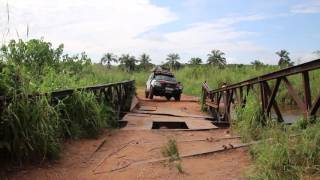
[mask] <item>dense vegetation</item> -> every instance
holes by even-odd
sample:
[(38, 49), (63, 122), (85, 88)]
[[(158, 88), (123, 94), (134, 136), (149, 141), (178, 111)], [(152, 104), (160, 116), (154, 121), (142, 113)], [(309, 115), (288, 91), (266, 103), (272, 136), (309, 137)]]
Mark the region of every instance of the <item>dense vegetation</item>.
[(63, 53), (63, 44), (57, 48), (53, 48), (51, 44), (42, 40), (38, 40), (34, 39), (27, 42), (21, 40), (17, 41), (12, 41), (8, 44), (1, 47), (0, 52), (0, 96), (7, 97), (7, 101), (2, 101), (1, 105), (0, 130), (0, 159), (18, 162), (26, 160), (44, 160), (58, 157), (61, 148), (61, 144), (65, 138), (97, 137), (104, 127), (117, 127), (115, 112), (116, 113), (112, 105), (98, 100), (94, 94), (89, 92), (76, 92), (71, 96), (53, 103), (49, 96), (36, 96), (30, 97), (30, 95), (61, 89), (72, 88), (124, 80), (126, 77), (114, 75), (110, 76), (103, 73), (104, 70), (92, 64), (90, 58), (84, 53), (72, 56)]
[(312, 178), (317, 179), (320, 174), (319, 165), (320, 167), (320, 124), (319, 119), (309, 119), (311, 120), (300, 119), (290, 126), (277, 123), (269, 119), (267, 121), (261, 117), (261, 111), (259, 102), (257, 97), (252, 94), (245, 108), (237, 108), (233, 123), (233, 129), (239, 133), (240, 133), (244, 141), (248, 142), (253, 141), (259, 141), (259, 143), (250, 147), (250, 153), (253, 159), (253, 166), (247, 171), (246, 175), (248, 179), (307, 179)]

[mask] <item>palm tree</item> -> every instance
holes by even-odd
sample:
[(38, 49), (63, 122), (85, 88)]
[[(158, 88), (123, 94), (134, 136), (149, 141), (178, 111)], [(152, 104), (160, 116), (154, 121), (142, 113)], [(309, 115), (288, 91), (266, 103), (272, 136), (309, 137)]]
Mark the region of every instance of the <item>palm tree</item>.
[(280, 57), (280, 58), (278, 62), (278, 65), (281, 67), (289, 67), (294, 65), (294, 62), (292, 62), (289, 56), (290, 53), (286, 50), (281, 50), (275, 53)]
[(202, 59), (198, 57), (194, 57), (190, 59), (189, 64), (194, 65), (198, 65), (202, 63)]
[(264, 63), (258, 60), (253, 60), (255, 61), (251, 62), (252, 65), (257, 66), (263, 66), (264, 64)]
[(140, 65), (144, 68), (142, 69), (146, 69), (148, 65), (149, 65), (151, 60), (149, 55), (148, 55), (144, 53), (140, 56), (140, 57), (138, 61), (140, 62)]
[(111, 62), (116, 62), (118, 61), (115, 55), (111, 53), (107, 53), (105, 54), (104, 54), (100, 61), (100, 62), (102, 65), (106, 63), (107, 63), (107, 66), (110, 70), (111, 66)]
[(129, 72), (134, 71), (135, 69), (135, 65), (137, 64), (135, 64), (137, 61), (134, 56), (130, 56), (129, 54), (124, 54), (119, 58), (120, 64), (120, 65), (125, 66), (125, 67), (128, 73)]
[(180, 66), (180, 62), (177, 61), (180, 60), (180, 56), (176, 53), (170, 53), (172, 54), (168, 54), (166, 60), (167, 60), (167, 64), (169, 64), (169, 67), (172, 69), (176, 69)]
[(207, 56), (208, 56), (207, 63), (211, 65), (222, 67), (226, 65), (226, 58), (224, 57), (225, 53), (219, 50), (215, 49), (211, 51)]

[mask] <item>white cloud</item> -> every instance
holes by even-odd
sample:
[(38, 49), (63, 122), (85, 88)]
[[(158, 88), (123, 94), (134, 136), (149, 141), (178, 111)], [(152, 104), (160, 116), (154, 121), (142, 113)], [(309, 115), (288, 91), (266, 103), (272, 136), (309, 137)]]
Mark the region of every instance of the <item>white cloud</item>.
[[(205, 22), (192, 24), (186, 28), (179, 31), (160, 34), (155, 32), (150, 38), (150, 34), (143, 35), (141, 44), (148, 43), (149, 47), (155, 51), (160, 48), (166, 50), (166, 53), (171, 52), (177, 52), (181, 54), (183, 59), (185, 62), (192, 56), (199, 56), (205, 59), (208, 52), (213, 49), (219, 49), (223, 51), (227, 54), (228, 63), (248, 63), (248, 59), (243, 58), (246, 54), (247, 58), (251, 54), (253, 57), (258, 54), (263, 54), (265, 50), (248, 39), (250, 39), (260, 35), (256, 32), (242, 31), (238, 30), (233, 26), (236, 24), (245, 21), (254, 21), (263, 19), (262, 16), (255, 15), (251, 16), (244, 16), (223, 18), (212, 22)], [(162, 54), (158, 59), (164, 59), (166, 54)], [(155, 41), (156, 37), (162, 41)], [(258, 58), (263, 58), (262, 56)]]
[(310, 1), (305, 1), (304, 3), (296, 5), (291, 8), (291, 12), (295, 14), (307, 14), (320, 13), (320, 1), (318, 0), (308, 0)]
[(314, 52), (307, 52), (303, 51), (305, 52), (296, 52), (291, 55), (296, 58), (292, 59), (294, 60), (296, 64), (300, 64), (303, 63), (317, 59), (319, 59), (320, 57), (320, 55)]
[[(214, 48), (219, 49), (225, 52), (229, 63), (248, 63), (254, 59), (269, 59), (275, 54), (269, 51), (253, 42), (253, 38), (261, 35), (252, 31), (238, 30), (235, 26), (239, 23), (250, 21), (257, 21), (268, 18), (260, 15), (238, 16), (230, 16), (212, 21), (208, 22), (200, 22), (189, 25), (183, 29), (169, 32), (162, 32), (157, 28), (161, 25), (169, 23), (178, 20), (178, 16), (167, 8), (154, 5), (148, 0), (93, 0), (89, 1), (83, 0), (9, 0), (10, 12), (10, 33), (7, 39), (13, 38), (17, 38), (15, 30), (19, 32), (20, 37), (26, 39), (26, 34), (27, 24), (30, 28), (30, 34), (29, 38), (38, 38), (42, 37), (56, 45), (64, 43), (67, 52), (78, 53), (85, 50), (90, 56), (97, 60), (104, 52), (112, 52), (117, 54), (130, 53), (136, 56), (144, 52), (150, 54), (156, 64), (164, 60), (167, 53), (176, 52), (180, 54), (185, 63), (191, 56), (199, 56), (205, 59), (208, 52)], [(0, 0), (0, 32), (5, 32), (7, 25), (5, 17), (6, 15), (5, 9), (6, 1)]]
[[(51, 41), (56, 44), (60, 43), (64, 43), (67, 50), (73, 52), (87, 51), (90, 54), (99, 55), (106, 51), (129, 52), (135, 47), (135, 37), (144, 32), (152, 29), (160, 25), (173, 21), (177, 19), (176, 15), (166, 8), (156, 6), (151, 4), (149, 0), (93, 0), (89, 1), (83, 0), (57, 0), (53, 1), (49, 0), (9, 0), (10, 14), (10, 28), (11, 32), (8, 38), (17, 38), (14, 32), (16, 28), (23, 38), (26, 38), (26, 28), (28, 24), (30, 28), (30, 37), (37, 38), (43, 37), (47, 40)], [(1, 12), (0, 17), (6, 14), (3, 10), (5, 10), (5, 2), (0, 0), (0, 6)], [(5, 19), (0, 19), (0, 25), (7, 26)]]

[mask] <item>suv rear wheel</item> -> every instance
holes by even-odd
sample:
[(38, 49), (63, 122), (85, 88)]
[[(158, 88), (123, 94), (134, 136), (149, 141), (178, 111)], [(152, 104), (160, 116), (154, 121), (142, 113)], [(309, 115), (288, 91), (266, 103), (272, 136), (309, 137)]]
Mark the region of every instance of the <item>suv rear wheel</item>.
[(177, 95), (174, 96), (175, 101), (180, 101), (181, 97), (181, 94)]
[(153, 89), (154, 88), (150, 87), (149, 95), (149, 99), (153, 99)]

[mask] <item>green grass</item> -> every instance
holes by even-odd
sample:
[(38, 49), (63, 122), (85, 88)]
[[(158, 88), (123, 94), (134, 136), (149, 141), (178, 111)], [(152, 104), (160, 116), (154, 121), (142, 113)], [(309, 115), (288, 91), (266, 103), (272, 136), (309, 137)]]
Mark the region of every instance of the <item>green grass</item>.
[(182, 167), (181, 160), (180, 156), (179, 151), (176, 140), (174, 139), (169, 139), (166, 145), (163, 147), (162, 152), (163, 156), (169, 158), (169, 163), (171, 164), (172, 162), (174, 166), (178, 171), (179, 173), (183, 173), (183, 169)]
[(250, 179), (305, 179), (308, 177), (320, 177), (320, 149), (319, 145), (320, 141), (320, 122), (310, 124), (304, 129), (294, 129), (295, 126), (289, 127), (284, 127), (280, 125), (267, 128), (262, 132), (263, 136), (261, 139), (262, 142), (249, 148), (254, 161), (254, 165), (251, 170), (246, 176)]
[(245, 108), (237, 108), (235, 118), (232, 123), (232, 128), (242, 136), (243, 141), (248, 142), (257, 140), (261, 142), (250, 147), (250, 153), (253, 160), (253, 164), (249, 171), (245, 174), (248, 179), (304, 179), (310, 177), (320, 177), (320, 148), (319, 144), (320, 138), (320, 124), (319, 120), (306, 120), (302, 119), (296, 122), (291, 126), (280, 124), (275, 121), (269, 119), (265, 120), (261, 117), (260, 110), (260, 105), (255, 96), (249, 96), (248, 102)]
[(60, 127), (59, 114), (54, 107), (49, 104), (46, 97), (39, 97), (32, 99), (28, 98), (26, 94), (19, 94), (19, 96), (13, 96), (13, 100), (1, 114), (0, 135), (1, 139), (0, 144), (1, 159), (17, 160), (19, 161), (23, 160), (36, 159), (40, 160), (48, 158), (55, 158), (58, 156), (60, 149)]
[(72, 96), (70, 96), (63, 100), (64, 105), (60, 110), (62, 113), (62, 118), (67, 124), (66, 135), (73, 138), (88, 137), (95, 138), (99, 135), (102, 128), (108, 127), (112, 126), (114, 120), (112, 116), (113, 114), (113, 109), (105, 104), (101, 104), (96, 100), (96, 96), (90, 92), (80, 92), (76, 91)]
[(177, 145), (176, 140), (172, 139), (169, 139), (166, 145), (163, 149), (162, 152), (163, 156), (168, 157), (170, 162), (180, 160), (179, 150), (178, 149)]
[[(65, 138), (96, 138), (101, 132), (103, 128), (113, 128), (118, 127), (118, 113), (112, 103), (98, 100), (94, 94), (89, 92), (76, 92), (72, 95), (56, 103), (51, 101), (50, 97), (43, 96), (31, 98), (27, 95), (43, 93), (57, 90), (97, 85), (117, 82), (130, 79), (129, 75), (127, 76), (122, 71), (116, 70), (107, 70), (104, 66), (92, 64), (90, 59), (84, 53), (75, 56), (63, 55), (63, 46), (54, 49), (51, 44), (42, 40), (31, 40), (27, 42), (20, 40), (16, 42), (12, 40), (9, 45), (5, 45), (0, 48), (0, 96), (7, 96), (13, 98), (1, 104), (0, 119), (0, 160), (15, 162), (22, 162), (28, 160), (42, 161), (48, 159), (54, 159), (59, 157), (62, 144)], [(135, 89), (130, 89), (129, 95), (123, 108), (127, 108)]]

